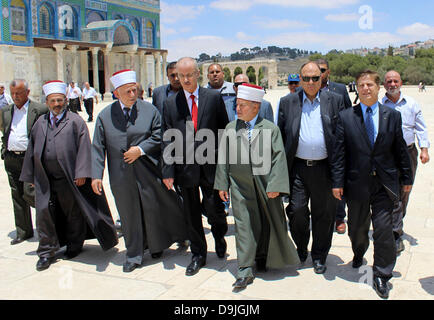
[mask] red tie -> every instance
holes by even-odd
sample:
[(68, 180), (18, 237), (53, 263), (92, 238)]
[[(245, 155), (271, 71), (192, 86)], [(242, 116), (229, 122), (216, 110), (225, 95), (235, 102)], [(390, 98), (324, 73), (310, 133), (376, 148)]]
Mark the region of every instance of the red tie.
[(192, 100), (192, 109), (191, 113), (192, 119), (194, 124), (195, 132), (197, 131), (197, 127), (198, 109), (195, 101), (195, 97), (196, 96), (192, 95), (190, 97)]

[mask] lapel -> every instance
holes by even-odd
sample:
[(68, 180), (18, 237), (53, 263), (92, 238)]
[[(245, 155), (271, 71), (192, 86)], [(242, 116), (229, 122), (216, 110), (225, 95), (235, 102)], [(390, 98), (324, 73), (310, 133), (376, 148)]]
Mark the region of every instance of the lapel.
[(126, 122), (125, 117), (120, 104), (119, 99), (112, 104), (111, 109), (111, 115), (113, 126), (117, 129), (123, 132), (126, 132)]
[(379, 120), (379, 124), (377, 137), (374, 145), (374, 149), (376, 148), (381, 141), (383, 137), (386, 130), (388, 119), (388, 109), (379, 102), (378, 104)]
[(68, 123), (70, 119), (69, 118), (69, 113), (67, 109), (65, 112), (65, 113), (59, 123), (55, 131), (54, 136), (57, 136), (63, 129)]
[(362, 109), (360, 104), (359, 104), (353, 108), (354, 116), (355, 114), (354, 120), (356, 126), (359, 130), (364, 138), (365, 141), (370, 150), (371, 149), (372, 149), (366, 130), (364, 123), (363, 114)]
[(320, 96), (320, 110), (321, 118), (323, 125), (323, 131), (326, 128), (325, 121), (327, 121), (327, 123), (331, 123), (331, 120), (329, 115), (328, 108), (330, 105), (330, 95), (325, 92), (321, 91)]
[(204, 88), (200, 87), (199, 88), (199, 96), (198, 115), (198, 124), (197, 126), (199, 130), (200, 126), (201, 120), (204, 114), (204, 110), (207, 104), (207, 100), (208, 96)]
[(177, 111), (181, 116), (183, 118), (187, 120), (185, 121), (192, 121), (191, 115), (189, 109), (186, 97), (182, 88), (177, 94), (176, 99), (176, 103)]
[(29, 137), (33, 125), (36, 119), (37, 115), (37, 111), (35, 107), (34, 108), (33, 103), (30, 99), (29, 102), (27, 116), (27, 132)]
[(12, 104), (11, 103), (9, 112), (2, 113), (4, 114), (4, 122), (6, 125), (5, 130), (5, 134), (7, 134), (9, 136), (11, 126), (14, 112), (14, 104)]
[(294, 121), (293, 119), (292, 131), (293, 129), (292, 136), (295, 137), (299, 137), (300, 131), (302, 113), (303, 103), (303, 96), (304, 92), (305, 91), (301, 90), (298, 93), (299, 98), (298, 101), (298, 106), (295, 106), (292, 111), (294, 113), (293, 115)]
[(47, 131), (49, 123), (49, 118), (50, 112), (49, 112), (44, 115), (44, 124), (43, 122), (42, 127), (44, 142), (47, 134)]
[(257, 120), (253, 129), (252, 132), (251, 140), (251, 144), (253, 144), (254, 140), (259, 136), (260, 132), (262, 132), (263, 124), (262, 118), (258, 116)]

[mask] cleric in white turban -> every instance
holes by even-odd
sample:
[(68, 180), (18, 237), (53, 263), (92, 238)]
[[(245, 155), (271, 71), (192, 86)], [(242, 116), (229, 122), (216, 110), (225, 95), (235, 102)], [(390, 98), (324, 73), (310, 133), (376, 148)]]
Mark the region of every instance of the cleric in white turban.
[(36, 223), (39, 241), (37, 252), (39, 259), (36, 265), (36, 271), (46, 270), (56, 259), (59, 249), (66, 245), (65, 257), (72, 259), (81, 253), (85, 240), (91, 238), (97, 238), (102, 248), (107, 251), (118, 243), (117, 235), (108, 205), (104, 194), (98, 197), (91, 190), (91, 144), (88, 128), (81, 116), (66, 109), (66, 92), (67, 86), (63, 81), (55, 80), (44, 84), (43, 89), (49, 111), (46, 115), (39, 118), (32, 129), (29, 143), (25, 156), (20, 180), (34, 184), (36, 196)]
[(100, 194), (103, 189), (102, 181), (107, 157), (111, 188), (119, 215), (126, 248), (126, 260), (123, 266), (123, 272), (131, 272), (144, 263), (145, 256), (144, 252), (148, 248), (152, 258), (159, 258), (164, 250), (177, 241), (185, 240), (185, 232), (182, 213), (176, 193), (168, 190), (162, 184), (158, 166), (161, 150), (161, 116), (157, 109), (148, 102), (138, 99), (138, 89), (136, 83), (136, 72), (128, 69), (115, 72), (110, 79), (114, 89), (114, 94), (119, 99), (105, 108), (99, 113), (96, 121), (92, 149), (92, 174), (93, 178), (92, 187), (96, 194)]
[(231, 195), (232, 211), (235, 219), (236, 229), (235, 235), (238, 265), (236, 280), (233, 286), (236, 291), (242, 290), (254, 280), (254, 267), (256, 261), (256, 271), (265, 272), (267, 268), (282, 268), (288, 265), (299, 264), (299, 259), (295, 247), (288, 235), (285, 215), (281, 195), (289, 193), (289, 183), (285, 152), (279, 128), (269, 121), (258, 116), (259, 109), (265, 92), (261, 87), (248, 84), (238, 86), (237, 101), (237, 120), (230, 122), (227, 126), (219, 147), (219, 161), (216, 172), (214, 189), (218, 190), (222, 201), (228, 201)]

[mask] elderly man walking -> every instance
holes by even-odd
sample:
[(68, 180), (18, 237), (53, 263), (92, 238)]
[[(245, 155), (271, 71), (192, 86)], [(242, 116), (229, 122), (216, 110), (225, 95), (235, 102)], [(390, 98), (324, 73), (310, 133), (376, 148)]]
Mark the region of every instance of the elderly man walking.
[(80, 116), (66, 110), (66, 84), (61, 81), (51, 81), (42, 86), (50, 112), (39, 118), (32, 129), (29, 145), (25, 158), (20, 180), (34, 184), (36, 192), (36, 215), (39, 244), (37, 251), (39, 259), (35, 268), (39, 271), (47, 269), (54, 260), (57, 252), (62, 246), (66, 245), (66, 257), (71, 259), (77, 256), (82, 250), (85, 239), (96, 237), (104, 250), (108, 250), (118, 243), (116, 232), (105, 195), (97, 196), (92, 192), (91, 183), (91, 144), (87, 126)]
[[(420, 158), (422, 164), (428, 163), (430, 159), (428, 151), (430, 144), (428, 137), (428, 130), (419, 105), (412, 97), (403, 94), (401, 90), (402, 84), (401, 75), (397, 72), (392, 70), (386, 73), (384, 80), (384, 86), (386, 93), (382, 100), (383, 105), (387, 106), (400, 112), (402, 119), (402, 124), (403, 136), (406, 143), (410, 157), (413, 182), (415, 178), (418, 162), (418, 152), (415, 141), (417, 137), (419, 147), (421, 151)], [(398, 254), (405, 249), (402, 237), (404, 233), (403, 228), (403, 218), (405, 217), (410, 194), (411, 191), (405, 192), (401, 189), (399, 202), (394, 211), (393, 218), (393, 228), (396, 244)]]
[[(256, 271), (266, 271), (267, 267), (280, 268), (300, 262), (294, 245), (288, 235), (284, 210), (281, 195), (289, 193), (289, 183), (285, 152), (279, 128), (270, 121), (262, 118), (259, 114), (260, 107), (264, 93), (263, 88), (254, 85), (244, 84), (238, 87), (237, 102), (237, 111), (238, 119), (228, 124), (219, 147), (219, 159), (214, 186), (223, 201), (228, 201), (230, 191), (236, 228), (236, 242), (238, 266), (237, 279), (233, 286), (237, 289), (243, 289), (253, 282), (254, 275), (253, 270), (256, 261)], [(262, 162), (258, 166), (258, 155), (262, 155)]]
[(7, 106), (0, 110), (2, 138), (1, 158), (4, 160), (5, 169), (7, 173), (12, 196), (13, 209), (15, 218), (16, 232), (16, 238), (11, 241), (12, 246), (33, 237), (33, 228), (29, 202), (26, 201), (28, 196), (34, 199), (33, 189), (19, 180), (24, 160), (24, 157), (28, 146), (30, 133), (34, 124), (40, 116), (48, 111), (47, 107), (30, 100), (29, 97), (30, 92), (27, 82), (23, 80), (13, 80), (10, 85), (10, 90), (12, 97), (14, 103)]

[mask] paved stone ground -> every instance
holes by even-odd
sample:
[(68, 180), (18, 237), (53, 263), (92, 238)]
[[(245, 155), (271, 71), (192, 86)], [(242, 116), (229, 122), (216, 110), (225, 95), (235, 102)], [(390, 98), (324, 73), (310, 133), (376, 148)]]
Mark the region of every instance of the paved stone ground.
[[(191, 257), (189, 251), (178, 249), (176, 245), (165, 251), (162, 259), (152, 260), (147, 253), (145, 266), (129, 274), (122, 273), (122, 265), (125, 259), (125, 249), (122, 237), (118, 246), (106, 252), (102, 251), (96, 240), (87, 240), (82, 254), (71, 260), (64, 260), (60, 252), (58, 261), (47, 270), (39, 273), (35, 269), (37, 259), (36, 250), (38, 243), (36, 237), (19, 245), (11, 246), (10, 241), (15, 235), (15, 231), (10, 191), (2, 160), (0, 166), (0, 299), (95, 299), (198, 300), (248, 300), (255, 299), (294, 300), (305, 299), (362, 300), (379, 299), (367, 282), (371, 271), (369, 267), (356, 270), (351, 267), (352, 254), (350, 241), (347, 235), (334, 234), (332, 247), (327, 262), (327, 272), (323, 275), (315, 275), (310, 257), (303, 266), (296, 266), (281, 270), (272, 270), (266, 273), (258, 274), (253, 284), (240, 293), (233, 293), (231, 288), (237, 270), (233, 217), (229, 215), (228, 252), (225, 259), (218, 259), (214, 250), (214, 244), (209, 226), (204, 218), (204, 225), (209, 246), (207, 264), (197, 275), (190, 277), (183, 275)], [(390, 296), (390, 300), (407, 299), (420, 299), (429, 300), (434, 298), (434, 201), (433, 168), (432, 162), (426, 165), (420, 164), (405, 223), (405, 250), (397, 260)], [(416, 87), (406, 87), (403, 92), (415, 97), (420, 103), (433, 140), (434, 138), (434, 88), (427, 88), (429, 93), (419, 93)], [(275, 107), (280, 97), (287, 94), (287, 90), (274, 90), (268, 92), (266, 97)], [(104, 182), (114, 218), (118, 217), (106, 176)], [(365, 257), (368, 266), (372, 265), (372, 242)], [(96, 106), (96, 113), (103, 108), (107, 103)], [(88, 126), (93, 134), (93, 122)], [(82, 111), (81, 116), (86, 119), (86, 114)]]

